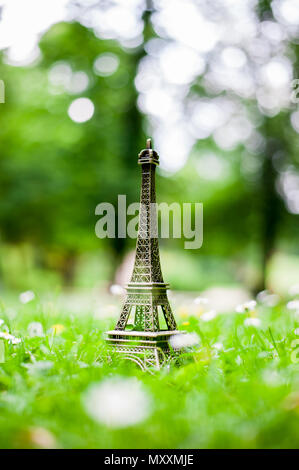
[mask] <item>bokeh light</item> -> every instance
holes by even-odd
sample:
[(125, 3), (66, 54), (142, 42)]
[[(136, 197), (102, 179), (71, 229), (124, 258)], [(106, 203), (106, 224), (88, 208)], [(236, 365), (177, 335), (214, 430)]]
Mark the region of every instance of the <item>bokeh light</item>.
[(110, 53), (103, 53), (97, 57), (94, 63), (93, 67), (96, 74), (104, 77), (112, 75), (117, 69), (119, 65), (119, 61), (118, 57), (114, 54)]
[(74, 122), (81, 123), (85, 122), (91, 119), (94, 113), (94, 105), (90, 99), (86, 98), (78, 98), (73, 101), (70, 105), (68, 110), (68, 114), (69, 116)]

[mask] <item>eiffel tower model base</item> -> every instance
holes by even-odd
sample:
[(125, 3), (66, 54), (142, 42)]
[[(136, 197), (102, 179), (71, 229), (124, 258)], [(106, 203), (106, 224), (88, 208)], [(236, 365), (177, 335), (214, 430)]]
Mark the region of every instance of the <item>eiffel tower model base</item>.
[(172, 348), (169, 342), (171, 336), (184, 333), (181, 331), (175, 330), (171, 331), (167, 330), (154, 332), (150, 331), (118, 330), (111, 330), (106, 333), (106, 343), (112, 354), (115, 353), (121, 358), (129, 360), (135, 363), (144, 371), (158, 370), (172, 363), (178, 364), (180, 352)]

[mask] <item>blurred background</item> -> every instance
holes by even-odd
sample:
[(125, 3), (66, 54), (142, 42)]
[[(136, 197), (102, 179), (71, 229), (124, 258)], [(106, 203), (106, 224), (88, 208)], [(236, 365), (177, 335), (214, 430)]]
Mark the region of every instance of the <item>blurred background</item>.
[(137, 165), (137, 154), (145, 145), (146, 136), (151, 136), (160, 158), (157, 181), (158, 202), (202, 202), (204, 209), (204, 245), (198, 250), (185, 250), (182, 239), (160, 240), (163, 275), (175, 291), (203, 291), (217, 287), (256, 294), (265, 288), (284, 294), (299, 283), (299, 142), (299, 105), (296, 101), (295, 79), (299, 77), (299, 0), (213, 0), (162, 0), (158, 1), (132, 0), (0, 0), (0, 77), (5, 87), (5, 103), (0, 103), (0, 295), (30, 291), (34, 293), (84, 291), (119, 293), (117, 287), (128, 279), (135, 239), (98, 239), (95, 234), (95, 206), (103, 201), (117, 204), (117, 194), (126, 194), (128, 204), (139, 200), (140, 170)]

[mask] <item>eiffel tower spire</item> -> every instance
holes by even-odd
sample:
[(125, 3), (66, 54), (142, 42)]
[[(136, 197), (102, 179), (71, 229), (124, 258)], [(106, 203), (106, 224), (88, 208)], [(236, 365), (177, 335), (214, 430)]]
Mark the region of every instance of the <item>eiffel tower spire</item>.
[(157, 215), (155, 203), (156, 203), (155, 180), (155, 169), (159, 162), (159, 158), (157, 154), (151, 147), (151, 139), (147, 139), (147, 144), (146, 149), (139, 154), (138, 162), (142, 168), (142, 179), (140, 199), (140, 205), (139, 228), (136, 246), (136, 251), (134, 268), (131, 283), (163, 283), (163, 278), (160, 263), (159, 248), (157, 234)]
[[(167, 296), (168, 285), (164, 282), (161, 270), (157, 226), (156, 194), (155, 187), (155, 173), (156, 167), (159, 163), (159, 157), (156, 151), (152, 149), (151, 139), (147, 139), (146, 149), (142, 150), (138, 156), (138, 163), (141, 167), (142, 177), (140, 199), (139, 224), (136, 246), (135, 261), (131, 279), (126, 288), (127, 292), (115, 330), (107, 332), (107, 342), (116, 352), (124, 353), (127, 358), (139, 364), (141, 368), (146, 369), (151, 364), (158, 368), (177, 354), (170, 350), (169, 341), (170, 336), (179, 333), (176, 328), (176, 323)], [(132, 318), (134, 323), (129, 325), (128, 321)]]

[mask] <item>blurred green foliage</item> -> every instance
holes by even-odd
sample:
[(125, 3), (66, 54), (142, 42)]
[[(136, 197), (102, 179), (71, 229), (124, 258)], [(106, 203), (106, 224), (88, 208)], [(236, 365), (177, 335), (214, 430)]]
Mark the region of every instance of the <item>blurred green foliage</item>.
[[(136, 169), (136, 157), (142, 141), (140, 117), (136, 107), (136, 92), (132, 82), (136, 69), (136, 56), (126, 53), (113, 41), (98, 40), (92, 32), (77, 23), (61, 23), (52, 27), (41, 40), (42, 61), (35, 67), (17, 67), (1, 64), (1, 75), (7, 84), (5, 107), (1, 109), (2, 121), (0, 136), (2, 147), (0, 178), (1, 203), (0, 212), (1, 236), (3, 242), (18, 244), (30, 243), (34, 248), (37, 262), (46, 267), (61, 269), (67, 279), (76, 255), (99, 246), (99, 242), (94, 233), (96, 204), (105, 201), (116, 204), (118, 194), (126, 194), (128, 202), (137, 200), (139, 175)], [(51, 65), (59, 63), (68, 63), (74, 72), (83, 71), (88, 76), (89, 86), (84, 95), (92, 100), (95, 106), (95, 113), (92, 119), (85, 123), (74, 123), (67, 114), (68, 107), (75, 97), (61, 89), (51, 90), (48, 76)], [(110, 77), (97, 76), (93, 71), (93, 63), (100, 54), (108, 51), (116, 55), (120, 63), (117, 71)], [(122, 254), (124, 240), (116, 239), (111, 242), (113, 252)]]
[[(116, 206), (118, 194), (126, 194), (128, 203), (137, 201), (139, 196), (140, 174), (136, 162), (138, 153), (144, 145), (146, 120), (137, 107), (137, 93), (134, 83), (140, 61), (145, 54), (143, 45), (128, 50), (113, 40), (99, 39), (93, 31), (76, 22), (63, 22), (53, 25), (40, 40), (41, 60), (28, 66), (12, 66), (7, 61), (4, 51), (1, 56), (0, 75), (6, 86), (6, 103), (1, 105), (0, 151), (0, 226), (1, 244), (0, 281), (3, 286), (20, 289), (40, 287), (44, 289), (63, 283), (67, 285), (95, 285), (97, 275), (99, 281), (112, 280), (125, 252), (134, 247), (134, 240), (121, 238), (98, 240), (95, 234), (95, 208), (99, 202), (110, 202)], [(184, 278), (174, 270), (168, 273), (176, 288), (202, 289), (211, 283), (241, 283), (256, 291), (271, 286), (269, 279), (269, 268), (273, 254), (278, 250), (286, 251), (292, 256), (298, 256), (297, 238), (299, 234), (298, 216), (289, 212), (277, 190), (277, 182), (282, 169), (298, 167), (298, 140), (290, 122), (291, 109), (283, 110), (274, 117), (263, 116), (254, 100), (246, 100), (246, 107), (259, 123), (258, 130), (267, 144), (258, 154), (250, 153), (242, 144), (232, 151), (220, 149), (211, 137), (197, 142), (192, 150), (187, 164), (176, 174), (168, 175), (158, 170), (157, 187), (158, 201), (175, 202), (204, 202), (204, 243), (200, 250), (184, 250), (182, 254), (184, 240), (161, 240), (162, 249), (178, 257), (190, 275)], [(84, 72), (88, 78), (88, 88), (82, 93), (66, 90), (63, 85), (54, 86), (50, 81), (51, 70), (60, 63), (71, 67), (72, 73)], [(73, 100), (82, 96), (89, 98), (96, 108), (92, 119), (82, 123), (73, 122), (68, 115), (68, 109)], [(119, 59), (119, 67), (111, 76), (100, 76), (95, 73), (94, 60), (103, 53), (112, 53)], [(210, 179), (201, 174), (202, 167), (211, 164), (202, 160), (209, 151), (216, 154), (222, 166), (220, 178)], [(188, 97), (208, 94), (203, 87), (204, 74), (191, 84)], [(144, 43), (157, 34), (150, 26), (150, 11), (145, 14)], [(288, 52), (295, 71), (298, 64), (298, 45), (290, 42)], [(260, 2), (260, 18), (270, 17), (270, 2)], [(99, 270), (94, 270), (94, 258), (99, 262)], [(250, 170), (244, 172), (244, 161)]]

